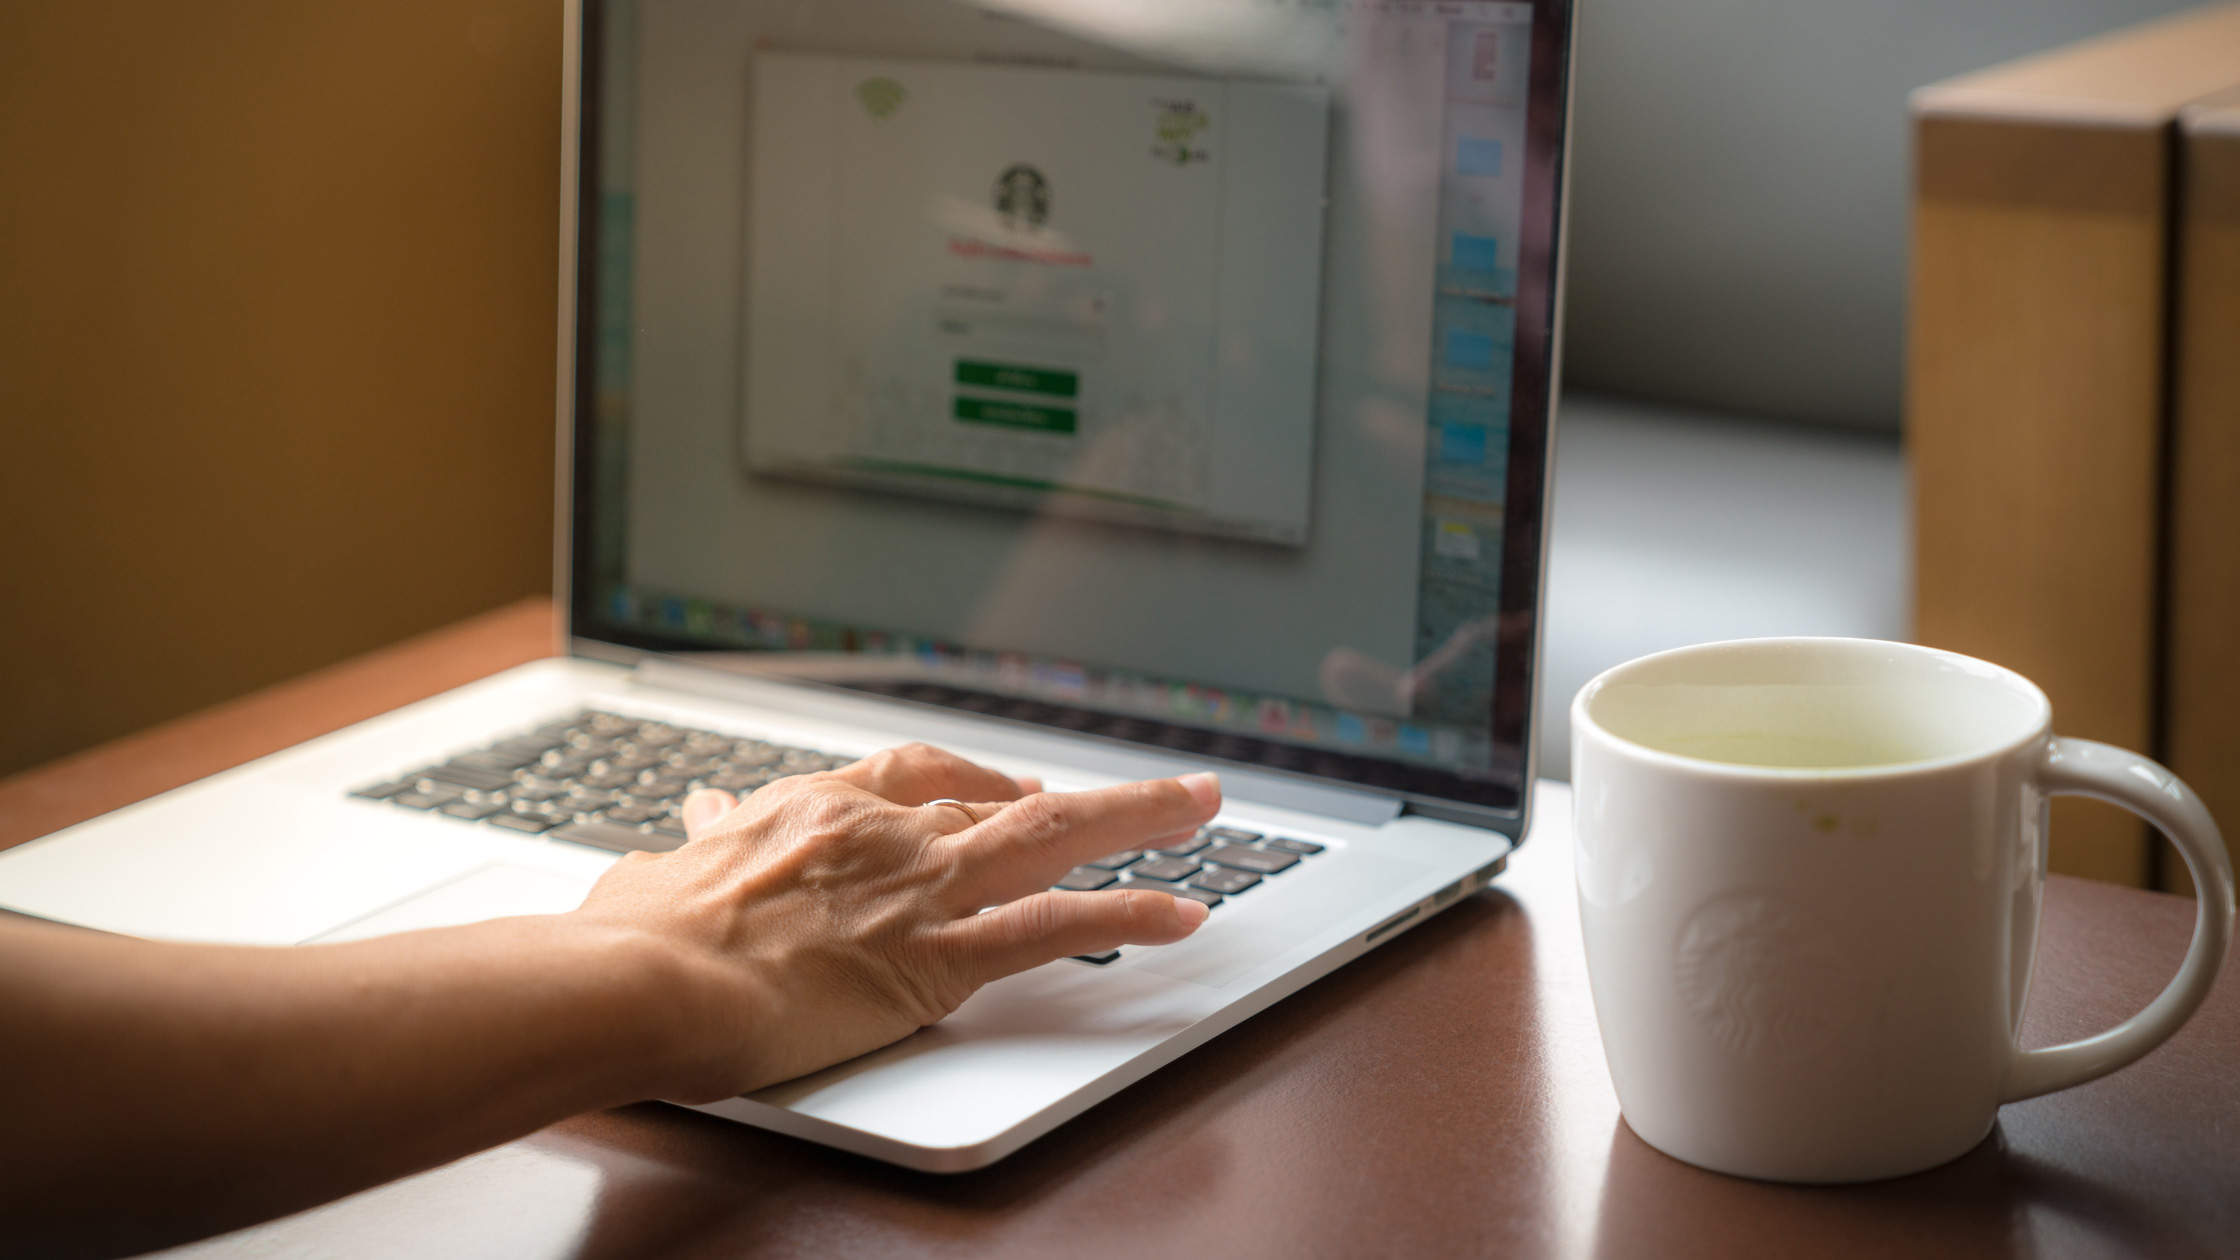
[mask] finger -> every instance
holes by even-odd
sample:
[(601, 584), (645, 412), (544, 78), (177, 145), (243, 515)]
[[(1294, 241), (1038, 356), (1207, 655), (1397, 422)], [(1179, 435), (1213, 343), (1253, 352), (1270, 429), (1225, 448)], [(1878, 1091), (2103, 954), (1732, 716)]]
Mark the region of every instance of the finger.
[(1039, 777), (1031, 776), (1013, 776), (1013, 782), (1017, 787), (1021, 796), (1030, 795), (1042, 792), (1044, 788), (1043, 782)]
[(1166, 944), (1183, 939), (1204, 922), (1210, 910), (1200, 902), (1149, 890), (1135, 889), (1094, 893), (1044, 892), (957, 921), (945, 929), (968, 977), (977, 985), (1063, 957), (1106, 952), (1123, 944)]
[(1076, 864), (1186, 831), (1210, 820), (1219, 808), (1221, 794), (1217, 775), (1202, 772), (1175, 779), (1153, 780), (1088, 791), (1038, 794), (1008, 805), (1000, 814), (956, 837), (962, 874), (960, 890), (995, 905), (1047, 887)]
[(882, 751), (830, 773), (836, 777), (900, 805), (917, 806), (933, 800), (946, 798), (970, 801), (1010, 801), (1022, 795), (1018, 781), (941, 749), (918, 743)]
[(698, 839), (717, 824), (738, 806), (738, 799), (729, 792), (716, 789), (699, 789), (688, 795), (683, 805), (682, 818), (689, 839)]

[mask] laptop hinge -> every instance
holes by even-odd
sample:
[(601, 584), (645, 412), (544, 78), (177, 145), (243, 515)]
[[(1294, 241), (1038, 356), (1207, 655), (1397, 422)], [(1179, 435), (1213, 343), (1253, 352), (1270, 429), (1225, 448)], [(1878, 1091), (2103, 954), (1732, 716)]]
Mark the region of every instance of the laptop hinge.
[[(898, 740), (957, 741), (993, 752), (1070, 765), (1111, 777), (1142, 779), (1181, 773), (1203, 763), (1161, 750), (1017, 722), (878, 697), (739, 675), (728, 670), (651, 656), (638, 662), (630, 680), (634, 686), (740, 701), (765, 708), (831, 720), (846, 720), (893, 730)], [(1404, 804), (1399, 799), (1345, 786), (1225, 764), (1219, 767), (1226, 797), (1372, 826), (1398, 818)]]

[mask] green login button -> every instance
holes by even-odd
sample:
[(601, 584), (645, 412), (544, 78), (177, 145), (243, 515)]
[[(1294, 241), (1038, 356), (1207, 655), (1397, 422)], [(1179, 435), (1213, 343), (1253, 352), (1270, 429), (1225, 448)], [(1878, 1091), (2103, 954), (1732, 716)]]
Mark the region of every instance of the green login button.
[(953, 402), (953, 415), (958, 420), (1054, 433), (1071, 434), (1076, 431), (1076, 414), (1070, 409), (999, 400), (959, 396)]
[(955, 380), (959, 384), (1070, 398), (1078, 396), (1078, 374), (1074, 371), (961, 359), (955, 362)]

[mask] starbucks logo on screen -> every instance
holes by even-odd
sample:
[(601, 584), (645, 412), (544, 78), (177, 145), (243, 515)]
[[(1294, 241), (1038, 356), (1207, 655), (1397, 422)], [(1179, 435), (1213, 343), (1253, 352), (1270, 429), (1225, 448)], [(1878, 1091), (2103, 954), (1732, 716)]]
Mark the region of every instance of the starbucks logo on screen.
[(1049, 182), (1039, 170), (1030, 164), (1021, 163), (1010, 166), (997, 177), (994, 186), (994, 207), (1014, 225), (1041, 226), (1046, 222), (1050, 211), (1051, 193)]
[(907, 98), (908, 92), (902, 85), (890, 78), (874, 77), (860, 81), (855, 90), (856, 99), (870, 116), (877, 120), (885, 120), (896, 112)]
[(1185, 99), (1154, 100), (1154, 142), (1149, 152), (1158, 160), (1180, 166), (1210, 160), (1210, 153), (1197, 143), (1199, 136), (1210, 128), (1212, 120), (1194, 101)]

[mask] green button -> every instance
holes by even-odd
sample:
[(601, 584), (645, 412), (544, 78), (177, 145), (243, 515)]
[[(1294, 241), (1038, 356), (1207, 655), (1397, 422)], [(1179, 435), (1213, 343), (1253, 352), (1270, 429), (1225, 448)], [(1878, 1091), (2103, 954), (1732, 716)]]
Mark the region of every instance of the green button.
[(953, 414), (958, 420), (1072, 435), (1076, 429), (1076, 415), (1069, 409), (990, 399), (959, 396), (954, 399)]
[(1072, 398), (1078, 395), (1078, 374), (1072, 371), (960, 359), (955, 364), (956, 383)]

